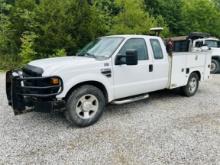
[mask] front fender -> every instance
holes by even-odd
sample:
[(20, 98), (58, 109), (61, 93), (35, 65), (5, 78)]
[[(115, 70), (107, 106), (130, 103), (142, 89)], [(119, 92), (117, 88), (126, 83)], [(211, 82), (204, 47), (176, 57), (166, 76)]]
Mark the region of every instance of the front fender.
[(63, 91), (59, 96), (58, 94), (57, 99), (61, 99), (65, 97), (66, 97), (67, 93), (75, 86), (78, 84), (89, 81), (93, 81), (98, 82), (104, 85), (107, 91), (108, 95), (108, 100), (111, 101), (113, 100), (113, 92), (111, 78), (108, 78), (102, 75), (98, 74), (94, 74), (88, 73), (89, 74), (84, 74), (76, 76), (73, 77), (73, 78), (66, 80), (63, 81), (64, 87)]

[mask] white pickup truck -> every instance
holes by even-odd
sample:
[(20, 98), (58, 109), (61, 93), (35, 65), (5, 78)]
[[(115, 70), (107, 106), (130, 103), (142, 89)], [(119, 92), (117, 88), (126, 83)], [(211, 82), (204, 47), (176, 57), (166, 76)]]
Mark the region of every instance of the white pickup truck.
[(212, 54), (211, 71), (211, 73), (213, 73), (214, 74), (219, 72), (220, 70), (220, 40), (216, 38), (209, 37), (207, 38), (201, 38), (194, 41), (192, 47), (192, 51), (200, 51), (202, 46), (204, 45), (208, 46), (211, 50)]
[(15, 115), (21, 114), (31, 110), (47, 112), (61, 111), (65, 113), (66, 117), (71, 123), (81, 127), (92, 125), (100, 118), (105, 108), (105, 105), (109, 103), (116, 104), (122, 104), (147, 98), (149, 93), (158, 90), (180, 88), (185, 96), (192, 96), (196, 93), (199, 86), (199, 82), (210, 78), (211, 54), (207, 49), (202, 52), (186, 53), (177, 53), (170, 57), (168, 55), (163, 41), (160, 37), (140, 35), (113, 35), (99, 38), (85, 46), (76, 56), (70, 57), (63, 57), (44, 59), (33, 61), (20, 70), (7, 71), (6, 76), (6, 90), (9, 103), (13, 108)]

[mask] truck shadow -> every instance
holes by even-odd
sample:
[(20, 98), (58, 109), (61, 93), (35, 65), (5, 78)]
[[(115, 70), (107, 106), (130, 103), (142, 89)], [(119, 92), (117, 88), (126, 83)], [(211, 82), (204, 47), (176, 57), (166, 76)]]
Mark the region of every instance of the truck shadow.
[(167, 101), (168, 102), (172, 101), (170, 100), (175, 100), (180, 97), (184, 97), (181, 95), (181, 91), (178, 89), (174, 89), (176, 90), (162, 90), (150, 93), (149, 94), (149, 98), (147, 99), (142, 100), (126, 104), (121, 105), (117, 105), (109, 104), (106, 109), (107, 116), (108, 114), (108, 113), (113, 115), (119, 113), (129, 113), (130, 110), (136, 109), (140, 108), (145, 107), (149, 104), (151, 104), (155, 101), (162, 100), (162, 99)]

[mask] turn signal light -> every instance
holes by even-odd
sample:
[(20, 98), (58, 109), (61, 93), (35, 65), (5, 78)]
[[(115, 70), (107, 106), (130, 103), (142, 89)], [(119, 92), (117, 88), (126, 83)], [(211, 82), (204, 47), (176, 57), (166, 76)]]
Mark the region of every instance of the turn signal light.
[(60, 82), (58, 78), (51, 78), (51, 80), (50, 81), (52, 85), (59, 85)]

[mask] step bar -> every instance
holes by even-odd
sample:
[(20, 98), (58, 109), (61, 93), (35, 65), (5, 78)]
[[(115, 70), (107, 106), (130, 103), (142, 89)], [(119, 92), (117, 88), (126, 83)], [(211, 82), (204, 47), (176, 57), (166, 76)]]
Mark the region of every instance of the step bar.
[(123, 99), (116, 100), (111, 103), (111, 104), (115, 104), (118, 105), (130, 103), (142, 100), (149, 98), (149, 94), (143, 94), (145, 95), (134, 96), (136, 97), (131, 97)]

